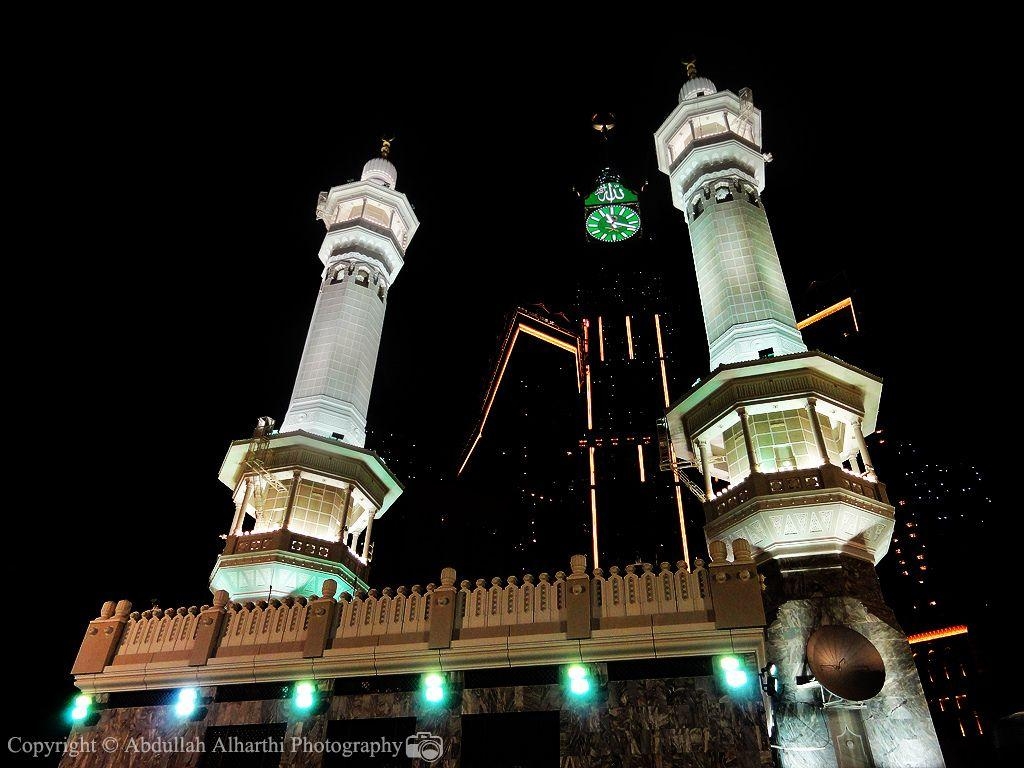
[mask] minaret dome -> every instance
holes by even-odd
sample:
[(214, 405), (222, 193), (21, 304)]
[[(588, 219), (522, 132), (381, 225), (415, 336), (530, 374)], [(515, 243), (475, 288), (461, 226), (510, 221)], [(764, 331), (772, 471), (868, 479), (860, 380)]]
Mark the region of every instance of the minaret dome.
[(685, 82), (680, 91), (679, 98), (680, 103), (681, 102), (717, 93), (717, 89), (714, 83), (708, 78), (699, 76), (694, 76)]
[(361, 177), (361, 181), (369, 181), (392, 189), (396, 189), (397, 175), (397, 170), (395, 166), (389, 159), (382, 157), (371, 158), (364, 166)]

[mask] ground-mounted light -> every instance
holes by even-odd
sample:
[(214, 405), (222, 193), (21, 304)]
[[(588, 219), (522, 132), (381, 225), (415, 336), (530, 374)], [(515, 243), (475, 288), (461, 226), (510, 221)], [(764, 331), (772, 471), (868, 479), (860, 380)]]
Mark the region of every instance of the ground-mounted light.
[(775, 697), (778, 692), (778, 666), (774, 663), (768, 663), (761, 671), (759, 675), (762, 689), (769, 697)]
[(436, 705), (442, 703), (446, 697), (445, 686), (445, 679), (443, 675), (435, 672), (426, 674), (423, 679), (423, 698), (430, 704)]
[(79, 694), (74, 699), (69, 713), (69, 717), (72, 722), (77, 724), (83, 722), (89, 717), (92, 704), (92, 697), (85, 694)]

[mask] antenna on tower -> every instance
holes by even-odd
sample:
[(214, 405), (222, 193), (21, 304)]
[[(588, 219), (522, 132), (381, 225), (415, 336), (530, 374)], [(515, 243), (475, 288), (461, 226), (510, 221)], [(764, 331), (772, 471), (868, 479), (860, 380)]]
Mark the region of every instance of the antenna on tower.
[(272, 417), (266, 416), (258, 419), (244, 463), (251, 471), (255, 473), (253, 498), (256, 516), (261, 517), (264, 507), (268, 486), (274, 487), (277, 491), (282, 492), (286, 490), (284, 485), (267, 469), (266, 463), (270, 454), (270, 434), (276, 425), (275, 421)]

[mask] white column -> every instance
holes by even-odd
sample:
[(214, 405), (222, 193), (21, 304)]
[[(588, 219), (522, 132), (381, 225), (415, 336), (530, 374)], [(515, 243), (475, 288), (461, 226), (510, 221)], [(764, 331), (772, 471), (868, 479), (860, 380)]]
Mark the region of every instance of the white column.
[(872, 460), (869, 453), (863, 433), (860, 419), (855, 419), (851, 425), (860, 453), (866, 476), (869, 480), (876, 481), (877, 477)]
[(375, 510), (371, 507), (368, 512), (369, 517), (366, 528), (362, 550), (362, 559), (367, 560), (369, 556), (371, 538), (373, 522), (374, 520)]
[(293, 472), (293, 480), (281, 528), (287, 530), (291, 519), (293, 508), (295, 498), (300, 481), (301, 473), (300, 469)]
[(823, 434), (816, 409), (816, 398), (808, 397), (806, 407), (811, 423), (816, 444), (823, 465), (827, 465), (831, 464), (828, 454)]
[(237, 536), (242, 534), (245, 515), (245, 511), (250, 501), (252, 490), (252, 478), (246, 478), (246, 485), (244, 494), (241, 502), (237, 509), (231, 525), (230, 534)]
[(746, 409), (743, 407), (736, 409), (739, 416), (751, 473), (760, 473), (761, 470), (760, 463), (755, 452), (749, 427), (747, 420)]
[(702, 470), (704, 476), (706, 497), (710, 500), (714, 495), (711, 471), (710, 452), (706, 441), (697, 441), (698, 450), (700, 455)]
[(339, 532), (339, 541), (345, 542), (350, 535), (348, 529), (355, 487), (354, 483), (350, 483), (348, 489), (342, 515), (341, 524), (341, 528)]

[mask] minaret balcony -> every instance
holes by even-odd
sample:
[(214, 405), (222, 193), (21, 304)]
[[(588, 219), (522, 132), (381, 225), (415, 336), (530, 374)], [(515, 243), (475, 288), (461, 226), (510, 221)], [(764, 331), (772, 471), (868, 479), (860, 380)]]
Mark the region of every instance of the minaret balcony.
[(823, 465), (818, 467), (763, 473), (753, 473), (741, 481), (730, 486), (706, 501), (704, 507), (706, 518), (709, 523), (753, 499), (760, 497), (781, 497), (788, 494), (808, 492), (816, 493), (830, 489), (840, 490), (885, 504), (889, 503), (884, 484), (876, 480), (871, 480), (834, 465)]
[(704, 505), (707, 522), (705, 529), (708, 539), (719, 539), (729, 543), (738, 538), (749, 540), (756, 560), (836, 553), (844, 553), (876, 564), (887, 552), (894, 525), (894, 509), (890, 506), (884, 484), (853, 473), (840, 466), (826, 464), (817, 467), (771, 472), (755, 472), (707, 500)]
[(368, 563), (342, 542), (325, 540), (295, 533), (287, 529), (227, 536), (222, 555), (259, 554), (267, 554), (274, 551), (311, 557), (343, 565), (364, 581), (367, 577)]

